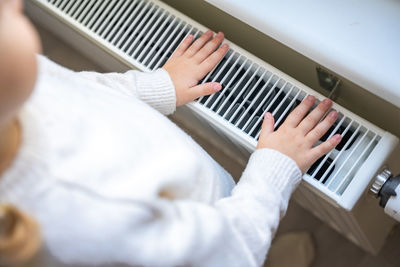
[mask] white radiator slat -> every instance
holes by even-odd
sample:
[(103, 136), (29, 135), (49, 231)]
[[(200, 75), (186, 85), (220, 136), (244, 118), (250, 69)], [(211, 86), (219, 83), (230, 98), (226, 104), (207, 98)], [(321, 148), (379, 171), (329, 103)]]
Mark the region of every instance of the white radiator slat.
[[(143, 26), (152, 14), (152, 12), (156, 9), (157, 9), (156, 5), (151, 5), (150, 9), (144, 8), (142, 10), (141, 14), (145, 14), (143, 18), (142, 19), (140, 14), (137, 16), (132, 24), (130, 29), (134, 29), (135, 30), (131, 33), (129, 29), (126, 33), (127, 36), (129, 34), (128, 38), (124, 43), (124, 44), (121, 49), (123, 51), (128, 54), (127, 51), (128, 46), (130, 42), (134, 39), (134, 43), (136, 43), (139, 39), (140, 38), (136, 38), (136, 35), (139, 31), (139, 34), (143, 34), (145, 32), (140, 31)], [(136, 22), (138, 22), (137, 26)]]
[(87, 24), (92, 17), (96, 9), (100, 6), (101, 2), (102, 1), (93, 1), (88, 5), (88, 9), (82, 17), (84, 20), (80, 22), (84, 25), (88, 25)]
[(88, 13), (89, 12), (91, 11), (93, 6), (96, 2), (96, 1), (91, 0), (85, 5), (84, 3), (80, 4), (80, 5), (74, 14), (70, 14), (73, 16), (70, 16), (80, 22), (82, 22), (83, 18), (85, 18)]
[(185, 23), (183, 24), (185, 24), (180, 31), (172, 41), (168, 48), (166, 50), (162, 55), (159, 60), (156, 64), (153, 69), (154, 70), (160, 67), (166, 60), (168, 56), (168, 54), (172, 55), (173, 51), (174, 51), (176, 46), (178, 46), (181, 40), (183, 39), (185, 32), (190, 32), (193, 28), (193, 26), (189, 24)]
[[(294, 88), (294, 86), (293, 85), (289, 85), (290, 87), (289, 92), (286, 93), (284, 98), (279, 102), (277, 107), (270, 113), (275, 117), (276, 114), (280, 108), (289, 96)], [(261, 132), (261, 128), (260, 126), (256, 135), (255, 134), (255, 139), (258, 140)], [(266, 108), (265, 112), (270, 111), (270, 110)], [(275, 122), (274, 126), (274, 130), (277, 124)], [(278, 93), (276, 97), (280, 96), (279, 95), (279, 93)], [(285, 86), (282, 89), (283, 91), (286, 86)], [(269, 104), (272, 105), (273, 103)], [(261, 124), (261, 119), (260, 122)]]
[[(200, 29), (197, 29), (195, 33), (194, 34), (194, 38), (197, 39), (203, 34)], [(187, 37), (185, 36), (186, 37), (182, 39), (184, 39)]]
[[(222, 67), (220, 71), (226, 67), (226, 66), (230, 61), (233, 57), (235, 53), (230, 49), (229, 48), (225, 57), (228, 57), (225, 61), (223, 60), (219, 63), (205, 76), (201, 82), (201, 84), (204, 84), (208, 79), (209, 81), (210, 76), (215, 74), (216, 69), (220, 67), (220, 64)], [(203, 96), (197, 101), (200, 102), (207, 96)], [(215, 82), (216, 78), (217, 78), (218, 74), (217, 75), (213, 77), (212, 82)]]
[(195, 41), (199, 36), (200, 30), (196, 28), (192, 25), (191, 24), (187, 24), (184, 28), (176, 37), (173, 41), (170, 46), (167, 50), (162, 56), (160, 60), (156, 66), (155, 64), (155, 69), (161, 68), (172, 55), (173, 54), (184, 39), (191, 34), (192, 35), (193, 35)]
[[(160, 16), (160, 17), (156, 24), (155, 23), (152, 28), (148, 34), (149, 35), (145, 37), (146, 41), (148, 37), (149, 38), (150, 38), (148, 42), (143, 48), (139, 55), (138, 54), (137, 59), (139, 62), (143, 62), (142, 59), (145, 54), (154, 42), (155, 39), (159, 37), (161, 31), (165, 26), (170, 19), (172, 15), (168, 12), (163, 12), (162, 16)], [(153, 35), (150, 35), (155, 29), (156, 25), (158, 25), (158, 24), (161, 19), (162, 21), (157, 30), (155, 31)], [(134, 54), (137, 52), (135, 51), (133, 54)]]
[(63, 0), (58, 0), (54, 3), (56, 4), (54, 5), (58, 7), (59, 5), (62, 1)]
[[(236, 58), (232, 66), (226, 73), (222, 79), (220, 81), (221, 86), (225, 81), (226, 78), (230, 75), (234, 68), (239, 63), (240, 57), (241, 56), (236, 56), (236, 53), (232, 52), (232, 53), (221, 68), (217, 71), (215, 75), (210, 72), (209, 75), (214, 75), (214, 77), (212, 77), (211, 82), (215, 82), (225, 70), (229, 65), (229, 64), (233, 58)], [(203, 106), (209, 106), (208, 104), (210, 103), (212, 99), (216, 97), (216, 99), (211, 106), (210, 109), (213, 110), (217, 102), (218, 103), (219, 102), (225, 88), (223, 88), (218, 93), (211, 96), (207, 96), (207, 99)], [(203, 83), (207, 81), (209, 78), (205, 79), (204, 79)], [(215, 69), (216, 70), (219, 68)]]
[[(231, 105), (235, 105), (237, 102), (239, 105), (239, 107), (242, 107), (244, 103), (245, 102), (238, 103), (242, 95), (251, 83), (254, 78), (257, 74), (260, 69), (260, 66), (257, 66), (256, 72), (255, 70), (252, 75), (238, 93), (234, 100), (232, 101)], [(232, 114), (228, 121), (231, 122), (232, 122), (233, 118), (236, 117), (237, 111)], [(228, 110), (221, 116), (225, 118), (225, 114), (231, 111), (229, 107)], [(252, 64), (249, 68), (249, 72), (253, 66)], [(240, 86), (238, 85), (242, 83), (240, 82), (238, 82), (237, 86)], [(243, 79), (245, 76), (244, 74)], [(232, 92), (234, 90), (233, 88)]]
[[(83, 10), (80, 14), (76, 19), (76, 20), (81, 22), (82, 20), (86, 15), (89, 10), (91, 10), (92, 5), (97, 1), (93, 0), (90, 0), (90, 1)], [(78, 13), (81, 11), (76, 12)], [(80, 6), (83, 7), (83, 5)]]
[(274, 127), (275, 130), (279, 124), (280, 125), (281, 122), (283, 122), (283, 120), (288, 114), (290, 109), (291, 111), (294, 107), (294, 105), (299, 98), (302, 91), (296, 87), (294, 87), (298, 90), (295, 96), (294, 96), (289, 104), (278, 119), (279, 120), (276, 120)]
[[(260, 117), (264, 116), (262, 115), (264, 114), (260, 114), (261, 116), (256, 115), (261, 111), (262, 107), (262, 106), (270, 101), (270, 97), (272, 96), (275, 89), (279, 82), (280, 82), (280, 78), (278, 77), (275, 82), (272, 81), (275, 76), (271, 75), (270, 79), (268, 81), (262, 88), (253, 100), (253, 101), (249, 107), (250, 108), (255, 108), (254, 112), (253, 113), (250, 117), (248, 122), (245, 124), (243, 128), (247, 128), (250, 123), (250, 120), (254, 119), (252, 118), (254, 117), (258, 117), (258, 119), (254, 122), (254, 126), (250, 128), (247, 132), (249, 134), (255, 126)], [(268, 90), (267, 94), (261, 100), (260, 100), (260, 99), (261, 95), (267, 90)], [(269, 89), (267, 89), (268, 85), (270, 85), (272, 82), (272, 87)], [(260, 103), (256, 105), (257, 101), (260, 101)]]
[[(259, 126), (261, 123), (263, 116), (264, 118), (265, 113), (269, 111), (272, 106), (278, 98), (281, 93), (282, 93), (288, 82), (286, 80), (283, 86), (282, 86), (276, 94), (271, 101), (264, 110), (254, 126), (253, 127), (249, 132), (248, 134), (251, 135), (256, 130), (258, 130)], [(272, 93), (276, 87), (272, 88), (271, 89), (269, 93)], [(258, 109), (262, 108), (261, 104), (260, 106), (256, 108)], [(267, 97), (266, 100), (268, 99)]]
[(69, 9), (67, 14), (71, 16), (72, 18), (72, 15), (75, 11), (77, 7), (82, 1), (80, 0), (76, 1), (71, 1), (71, 5), (73, 2), (73, 4)]
[(175, 34), (178, 32), (179, 28), (182, 28), (182, 31), (186, 23), (178, 18), (172, 28), (172, 32), (169, 34), (167, 38), (162, 45), (155, 55), (153, 57), (149, 63), (148, 65), (151, 70), (154, 70), (157, 63), (154, 65), (152, 65), (156, 62), (154, 61), (160, 58), (160, 54), (164, 51), (165, 51), (167, 46)]
[[(273, 74), (271, 73), (269, 77), (265, 83), (258, 92), (254, 98), (252, 102), (251, 100), (250, 103), (245, 112), (248, 113), (250, 113), (250, 111), (254, 106), (259, 99), (261, 95), (264, 91), (268, 85), (269, 85), (273, 78)], [(245, 132), (249, 132), (245, 130), (251, 123), (252, 119), (256, 116), (257, 112), (257, 110), (255, 110), (250, 116), (249, 120), (246, 122), (242, 128)], [(268, 71), (266, 75), (265, 72), (262, 77), (262, 80), (264, 80), (264, 78), (268, 73)], [(251, 94), (249, 94), (247, 100), (245, 101), (249, 101)], [(237, 123), (238, 124), (242, 122), (240, 119)], [(263, 99), (266, 99), (270, 96), (268, 95)], [(258, 84), (255, 87), (255, 89), (258, 85)], [(277, 80), (276, 83), (278, 82)]]
[(79, 4), (79, 1), (69, 1), (68, 4), (65, 9), (65, 13), (68, 15), (72, 14), (71, 13), (71, 10), (73, 10), (75, 6)]
[(289, 91), (285, 94), (284, 98), (279, 102), (277, 107), (272, 111), (272, 116), (273, 114), (274, 118), (277, 113), (279, 109), (284, 103), (285, 101), (289, 96), (294, 88), (294, 85), (288, 84), (290, 87)]
[(101, 3), (101, 4), (97, 10), (94, 8), (90, 10), (96, 12), (91, 12), (91, 14), (87, 16), (90, 17), (89, 23), (88, 21), (87, 23), (87, 27), (88, 29), (92, 29), (92, 27), (99, 15), (101, 15), (104, 8), (106, 7), (109, 2), (108, 0), (103, 0), (105, 1), (99, 1), (96, 3)]
[[(121, 28), (120, 33), (122, 35), (117, 35), (115, 41), (118, 41), (115, 45), (117, 47), (121, 50), (123, 51), (123, 49), (121, 49), (121, 45), (125, 39), (131, 32), (132, 29), (135, 25), (138, 22), (145, 11), (150, 4), (150, 2), (144, 2), (142, 1), (134, 10)], [(125, 27), (127, 29), (124, 31)], [(134, 19), (133, 20), (133, 21), (130, 20)]]
[(113, 5), (115, 2), (115, 0), (110, 0), (112, 1), (106, 2), (108, 3), (103, 6), (105, 7), (104, 10), (100, 12), (100, 16), (95, 18), (94, 19), (93, 26), (90, 27), (90, 29), (92, 29), (96, 34), (99, 25), (104, 21), (109, 14), (110, 10), (112, 9)]
[(79, 21), (80, 14), (82, 13), (82, 10), (89, 10), (90, 7), (89, 4), (85, 4), (85, 1), (81, 3), (75, 12), (72, 17), (77, 20)]
[[(264, 77), (267, 71), (264, 68), (261, 74), (255, 83), (250, 89), (246, 91), (245, 96), (243, 100), (240, 104), (240, 107), (243, 107), (245, 103), (247, 103), (249, 98), (254, 92), (258, 85), (260, 84)], [(244, 116), (241, 116), (235, 124), (236, 127), (239, 127), (240, 123), (244, 120)], [(248, 110), (246, 109), (245, 108), (244, 115), (248, 115)], [(261, 66), (260, 69), (262, 69)], [(246, 119), (245, 121), (247, 121)]]
[(97, 34), (101, 36), (103, 31), (110, 25), (112, 25), (115, 20), (118, 16), (117, 14), (123, 9), (121, 5), (126, 4), (130, 1), (119, 1), (117, 0), (115, 3), (111, 4), (110, 5), (110, 10), (101, 23), (99, 26), (94, 28), (96, 29), (95, 31)]
[[(235, 66), (240, 64), (239, 68), (236, 71), (233, 75), (233, 76), (228, 82), (226, 86), (223, 86), (222, 90), (220, 90), (219, 95), (216, 101), (214, 101), (214, 102), (210, 109), (213, 110), (214, 110), (215, 105), (216, 105), (222, 96), (223, 94), (224, 96), (229, 87), (233, 82), (236, 78), (245, 65), (247, 61), (247, 59), (240, 63), (241, 58), (242, 59), (241, 55), (235, 62), (235, 65), (230, 69), (233, 71)], [(229, 76), (228, 75), (232, 72), (228, 72), (230, 73), (227, 75), (225, 75), (225, 78)], [(216, 112), (217, 114), (220, 110), (220, 107)], [(224, 78), (223, 81), (225, 81)], [(225, 99), (224, 103), (226, 101)]]
[[(234, 125), (239, 128), (239, 123), (244, 120), (247, 121), (249, 116), (244, 107), (244, 105), (247, 101), (248, 99), (254, 91), (255, 89), (260, 83), (263, 79), (263, 75), (264, 76), (266, 72), (265, 68), (263, 71), (261, 67), (262, 66), (259, 66), (252, 77), (251, 78), (247, 84), (246, 82), (245, 88), (243, 88), (247, 90), (243, 90), (244, 96), (243, 100), (240, 103), (240, 108), (242, 108), (242, 106), (244, 110), (244, 114), (238, 118), (238, 119)], [(254, 80), (252, 79), (256, 78), (256, 73), (257, 74), (259, 74), (260, 70), (262, 70), (261, 74), (258, 79), (256, 79), (254, 85), (248, 88), (247, 88)], [(234, 101), (238, 101), (241, 94), (240, 94), (236, 100)], [(247, 119), (243, 119), (246, 118), (247, 118)]]
[[(260, 66), (254, 63), (251, 63), (248, 67), (247, 69), (240, 79), (236, 83), (229, 93), (230, 94), (226, 97), (230, 100), (228, 102), (229, 104), (226, 110), (223, 114), (219, 114), (224, 118), (226, 119), (230, 122), (234, 124), (233, 120), (235, 116), (233, 116), (238, 110), (237, 108), (241, 109), (240, 107), (243, 102), (239, 102), (242, 96), (247, 89), (248, 85), (249, 86), (256, 75), (260, 68)], [(238, 107), (232, 112), (231, 112), (234, 106)], [(248, 76), (251, 75), (250, 79)], [(230, 112), (230, 115), (226, 115), (229, 114)], [(237, 89), (240, 88), (240, 90)], [(253, 75), (252, 73), (253, 70)], [(242, 84), (245, 83), (244, 85)], [(244, 107), (243, 110), (244, 112)]]
[[(137, 26), (138, 33), (137, 35), (133, 34), (130, 36), (134, 39), (133, 40), (132, 44), (126, 49), (126, 53), (133, 57), (136, 57), (134, 56), (136, 49), (137, 49), (141, 47), (140, 43), (138, 42), (142, 42), (141, 38), (146, 34), (150, 34), (149, 28), (154, 22), (160, 14), (160, 10), (156, 7), (153, 9), (148, 11), (148, 21), (144, 20), (142, 22), (144, 23), (139, 24), (138, 28)], [(129, 43), (132, 40), (128, 40)], [(163, 12), (161, 9), (161, 13)], [(161, 15), (159, 18), (161, 19)], [(135, 49), (135, 51), (132, 50)]]
[[(99, 32), (100, 37), (104, 39), (106, 39), (107, 34), (108, 34), (110, 29), (117, 23), (118, 19), (122, 19), (122, 13), (127, 10), (126, 9), (130, 1), (119, 1), (110, 16), (113, 19), (108, 23), (104, 23), (104, 25), (102, 25), (102, 27)], [(118, 27), (114, 27), (115, 30)], [(104, 27), (104, 31), (103, 29)]]
[[(365, 157), (365, 155), (367, 152), (372, 146), (377, 136), (378, 135), (374, 134), (374, 137), (370, 140), (368, 144), (364, 149), (357, 159), (356, 161), (350, 169), (350, 170), (342, 180), (336, 188), (338, 188), (334, 191), (340, 194), (341, 194), (345, 188), (345, 187), (349, 181), (350, 174), (352, 174), (356, 167), (357, 166), (360, 164), (361, 159)], [(341, 187), (343, 186), (344, 188)]]
[(357, 152), (357, 150), (362, 143), (363, 143), (364, 139), (366, 139), (368, 131), (366, 130), (364, 133), (364, 134), (360, 139), (359, 141), (348, 156), (347, 157), (344, 162), (340, 167), (334, 176), (330, 178), (331, 181), (327, 184), (328, 188), (332, 188), (330, 186), (332, 185), (339, 173), (341, 173), (342, 169), (350, 163), (350, 159), (353, 155), (356, 150)]
[[(229, 93), (226, 100), (222, 105), (216, 112), (216, 113), (221, 115), (224, 118), (225, 118), (227, 112), (233, 104), (233, 103), (229, 101), (230, 99), (237, 90), (239, 87), (239, 86), (248, 74), (249, 74), (254, 63), (251, 63), (251, 64), (247, 69), (243, 75), (239, 79)], [(220, 113), (225, 106), (227, 106), (225, 112), (224, 112), (221, 114)], [(241, 68), (245, 66), (248, 60), (247, 58), (246, 61), (242, 64)], [(226, 86), (226, 91), (228, 91), (229, 90), (229, 86)], [(238, 70), (237, 74), (241, 73), (240, 72), (240, 70)], [(232, 81), (235, 81), (235, 78), (233, 78)]]
[(63, 0), (61, 5), (58, 7), (62, 10), (66, 10), (64, 9), (66, 8), (68, 4), (70, 4), (71, 1), (67, 1)]
[[(135, 58), (137, 58), (135, 56), (140, 49), (141, 48), (143, 48), (143, 45), (146, 45), (146, 40), (148, 45), (149, 44), (151, 43), (147, 41), (153, 32), (154, 28), (158, 25), (159, 21), (163, 18), (164, 12), (165, 11), (159, 9), (155, 11), (153, 15), (149, 21), (140, 31), (139, 35), (136, 38), (135, 36), (135, 40), (132, 44), (127, 51), (128, 54)], [(143, 40), (141, 40), (142, 35), (143, 36)], [(150, 25), (152, 27), (149, 29)], [(138, 44), (137, 46), (135, 45)]]
[[(355, 130), (349, 139), (345, 144), (344, 146), (336, 156), (335, 158), (328, 168), (325, 172), (320, 179), (321, 184), (324, 180), (325, 183), (325, 179), (327, 175), (334, 166), (335, 163), (339, 160), (341, 156), (349, 146), (350, 144), (358, 133), (361, 127), (359, 124), (356, 130)], [(350, 127), (352, 127), (352, 124), (349, 124), (346, 129), (343, 133), (344, 136)], [(330, 182), (328, 179), (326, 182), (328, 187), (329, 187)], [(333, 152), (332, 150), (328, 155), (328, 158)], [(353, 120), (352, 123), (354, 122)]]
[[(147, 63), (150, 58), (154, 53), (157, 47), (161, 47), (162, 48), (158, 50), (160, 51), (164, 46), (165, 42), (165, 38), (167, 34), (175, 24), (177, 20), (177, 17), (173, 16), (171, 17), (173, 17), (172, 21), (168, 20), (169, 22), (169, 23), (168, 27), (167, 27), (153, 47), (151, 49), (142, 62), (147, 65), (150, 66), (151, 66), (151, 60), (149, 64), (147, 64)], [(152, 57), (155, 58), (155, 57), (156, 56)]]
[[(320, 169), (323, 165), (329, 156), (332, 151), (331, 152), (324, 156), (323, 160), (321, 162), (317, 167), (311, 174), (311, 177), (314, 178), (315, 178), (315, 176), (319, 171)], [(327, 139), (328, 140), (337, 132), (340, 127), (344, 122), (346, 118), (344, 115), (342, 118), (331, 133), (329, 135)]]
[(82, 3), (81, 3), (74, 8), (76, 9), (74, 9), (72, 14), (71, 12), (71, 17), (75, 19), (77, 19), (77, 18), (84, 7), (85, 5), (83, 1)]
[[(119, 36), (122, 32), (122, 30), (130, 19), (129, 20), (130, 17), (127, 18), (128, 14), (130, 14), (132, 15), (134, 9), (138, 1), (139, 0), (134, 0), (134, 1), (130, 3), (129, 8), (125, 10), (125, 11), (118, 21), (118, 22), (111, 30), (110, 34), (107, 36), (102, 37), (109, 42), (113, 44), (115, 43), (117, 36)], [(130, 1), (126, 1), (127, 4)]]

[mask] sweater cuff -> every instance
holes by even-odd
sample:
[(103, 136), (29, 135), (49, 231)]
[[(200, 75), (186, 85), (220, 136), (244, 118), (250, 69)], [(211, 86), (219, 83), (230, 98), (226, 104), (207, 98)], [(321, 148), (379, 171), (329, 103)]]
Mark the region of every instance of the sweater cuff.
[(137, 86), (137, 94), (140, 99), (148, 104), (162, 113), (166, 115), (171, 114), (176, 110), (176, 98), (175, 89), (172, 81), (167, 71), (161, 68), (155, 71), (150, 73), (142, 72), (137, 73), (137, 80), (136, 78)]
[(302, 178), (301, 172), (294, 160), (278, 151), (270, 149), (264, 148), (255, 151), (251, 156), (245, 170), (243, 178), (252, 184), (260, 187), (262, 195), (266, 193), (265, 188), (269, 191), (273, 190), (275, 193), (280, 193), (283, 198), (288, 200), (294, 190), (300, 182)]

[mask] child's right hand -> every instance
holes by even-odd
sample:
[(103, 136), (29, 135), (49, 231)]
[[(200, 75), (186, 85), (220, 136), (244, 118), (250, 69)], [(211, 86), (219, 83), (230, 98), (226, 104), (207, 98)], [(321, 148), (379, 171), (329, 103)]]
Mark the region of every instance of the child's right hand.
[(213, 32), (208, 30), (200, 37), (194, 41), (194, 35), (189, 35), (186, 37), (163, 67), (168, 72), (175, 87), (176, 99), (176, 105), (180, 106), (192, 101), (199, 97), (217, 92), (222, 88), (221, 84), (217, 82), (209, 82), (201, 84), (197, 83), (217, 65), (227, 52), (230, 47), (226, 44), (221, 45), (224, 39), (224, 34), (221, 32), (214, 36)]
[(274, 132), (274, 119), (271, 113), (266, 113), (263, 123), (258, 143), (257, 148), (268, 148), (276, 150), (292, 158), (297, 164), (303, 174), (316, 160), (334, 148), (341, 140), (340, 134), (336, 134), (326, 141), (317, 146), (313, 146), (329, 129), (337, 119), (338, 115), (336, 111), (331, 111), (321, 123), (320, 121), (332, 105), (332, 100), (326, 99), (321, 102), (311, 113), (307, 114), (315, 102), (315, 97), (309, 95), (305, 100), (292, 111), (282, 125)]

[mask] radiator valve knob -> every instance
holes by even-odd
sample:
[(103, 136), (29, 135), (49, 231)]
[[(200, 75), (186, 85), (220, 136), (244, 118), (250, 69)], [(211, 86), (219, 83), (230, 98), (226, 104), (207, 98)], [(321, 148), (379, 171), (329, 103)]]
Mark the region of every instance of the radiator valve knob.
[(392, 175), (391, 171), (387, 169), (385, 169), (375, 177), (375, 180), (372, 185), (369, 192), (377, 198), (379, 197), (379, 193), (381, 189), (385, 183)]
[(400, 175), (393, 177), (391, 172), (389, 170), (385, 169), (375, 177), (375, 180), (372, 185), (369, 192), (375, 196), (376, 198), (380, 198), (379, 205), (384, 208), (385, 213), (400, 222)]

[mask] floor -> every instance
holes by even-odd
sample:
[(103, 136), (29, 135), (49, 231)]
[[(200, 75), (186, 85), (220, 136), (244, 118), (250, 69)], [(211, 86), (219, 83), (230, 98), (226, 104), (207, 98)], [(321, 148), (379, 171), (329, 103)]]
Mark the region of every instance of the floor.
[[(277, 236), (290, 231), (307, 231), (311, 233), (316, 249), (316, 257), (311, 267), (391, 267), (400, 266), (400, 226), (395, 227), (389, 236), (385, 245), (381, 251), (377, 256), (373, 256), (363, 251), (315, 217), (294, 202), (290, 202), (288, 211), (279, 228)], [(102, 71), (102, 69), (74, 50), (43, 29), (39, 28), (43, 44), (43, 53), (55, 61), (69, 68), (76, 70), (93, 70)], [(239, 176), (244, 167), (237, 164), (232, 164), (233, 161), (227, 155), (223, 154), (206, 140), (195, 133), (188, 133), (196, 140), (218, 161), (235, 176)]]

